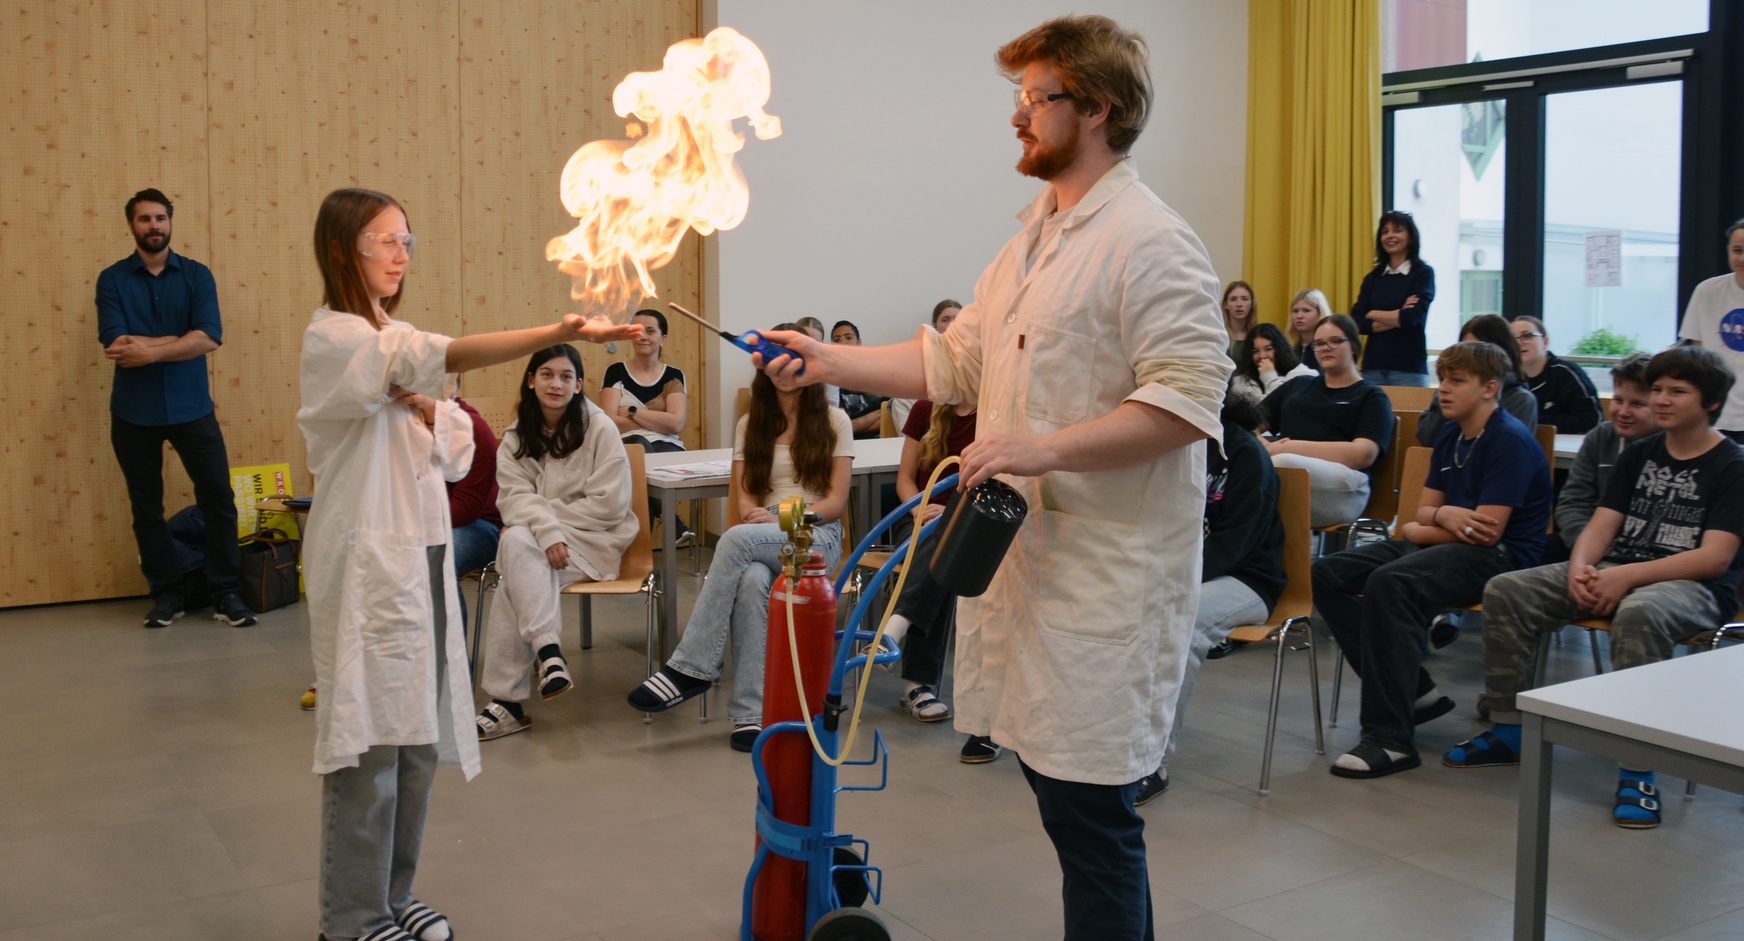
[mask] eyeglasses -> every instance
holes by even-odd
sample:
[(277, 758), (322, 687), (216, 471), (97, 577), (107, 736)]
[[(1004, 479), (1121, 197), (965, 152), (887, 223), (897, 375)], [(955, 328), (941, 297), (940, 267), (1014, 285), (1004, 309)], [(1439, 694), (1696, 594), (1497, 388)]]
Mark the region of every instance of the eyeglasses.
[(1331, 339), (1314, 341), (1311, 345), (1316, 352), (1330, 351), (1335, 349), (1339, 346), (1350, 342), (1349, 338), (1345, 337), (1339, 337)]
[(1515, 337), (1518, 342), (1525, 342), (1534, 338), (1542, 338), (1548, 335), (1542, 332), (1528, 332), (1519, 334)]
[(362, 231), (359, 235), (358, 252), (365, 256), (385, 260), (396, 258), (402, 248), (408, 260), (414, 255), (417, 239), (413, 234), (406, 232), (379, 233)]
[(1018, 111), (1026, 116), (1032, 114), (1047, 104), (1060, 99), (1073, 99), (1072, 95), (1068, 93), (1045, 93), (1032, 91), (1025, 89), (1014, 89), (1014, 103)]

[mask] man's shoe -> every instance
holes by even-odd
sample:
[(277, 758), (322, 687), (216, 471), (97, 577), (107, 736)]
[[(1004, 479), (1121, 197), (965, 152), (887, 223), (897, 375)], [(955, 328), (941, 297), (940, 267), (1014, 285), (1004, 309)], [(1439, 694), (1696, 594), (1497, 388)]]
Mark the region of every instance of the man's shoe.
[(1460, 625), (1453, 613), (1442, 613), (1431, 620), (1429, 628), (1429, 639), (1431, 646), (1435, 649), (1442, 649), (1453, 643), (1459, 637)]
[(1226, 640), (1212, 647), (1207, 651), (1206, 659), (1211, 660), (1220, 659), (1227, 656), (1246, 645), (1243, 641)]
[(154, 599), (154, 606), (144, 620), (144, 626), (148, 628), (159, 628), (168, 626), (176, 619), (184, 616), (183, 601), (180, 596), (172, 594), (165, 594)]
[(255, 615), (243, 603), (237, 594), (227, 594), (217, 599), (214, 604), (213, 619), (233, 627), (244, 627), (253, 626), (258, 623)]
[(1159, 771), (1150, 774), (1140, 779), (1137, 793), (1134, 800), (1134, 807), (1142, 806), (1163, 794), (1168, 787), (1169, 779)]
[(996, 760), (1002, 752), (1002, 748), (992, 741), (990, 737), (984, 736), (971, 736), (964, 745), (960, 753), (960, 760), (965, 763), (987, 763)]

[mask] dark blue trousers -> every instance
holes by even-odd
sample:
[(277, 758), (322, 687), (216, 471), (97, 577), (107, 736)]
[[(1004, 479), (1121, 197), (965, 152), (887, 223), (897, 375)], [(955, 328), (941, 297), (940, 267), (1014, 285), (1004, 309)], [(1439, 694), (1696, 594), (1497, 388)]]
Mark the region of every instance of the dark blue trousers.
[(1059, 780), (1040, 774), (1021, 762), (1020, 766), (1036, 798), (1044, 827), (1055, 847), (1062, 871), (1066, 941), (1153, 941), (1154, 937), (1147, 866), (1143, 839), (1144, 821), (1133, 806), (1139, 782), (1121, 786), (1099, 785)]

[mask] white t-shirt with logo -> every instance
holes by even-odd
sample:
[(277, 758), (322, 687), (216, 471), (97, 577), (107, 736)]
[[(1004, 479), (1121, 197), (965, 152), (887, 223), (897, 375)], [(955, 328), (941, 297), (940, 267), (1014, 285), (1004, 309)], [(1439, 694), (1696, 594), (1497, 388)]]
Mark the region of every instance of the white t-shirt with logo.
[[(1717, 352), (1737, 376), (1744, 377), (1744, 289), (1733, 274), (1727, 274), (1703, 281), (1693, 292), (1679, 332), (1679, 339), (1698, 341), (1703, 347)], [(1735, 382), (1715, 427), (1725, 431), (1744, 431), (1744, 381)]]

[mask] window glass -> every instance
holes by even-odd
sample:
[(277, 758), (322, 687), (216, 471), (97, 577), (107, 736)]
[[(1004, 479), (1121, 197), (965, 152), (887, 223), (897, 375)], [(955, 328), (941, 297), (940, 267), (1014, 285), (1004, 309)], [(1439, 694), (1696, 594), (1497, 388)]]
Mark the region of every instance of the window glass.
[(1683, 82), (1671, 81), (1548, 95), (1545, 99), (1545, 213), (1542, 312), (1556, 352), (1619, 355), (1638, 349), (1657, 349), (1676, 341)]
[(1461, 4), (1441, 0), (1382, 0), (1383, 73), (1445, 66), (1580, 49), (1704, 32), (1709, 29), (1709, 0), (1467, 0)]

